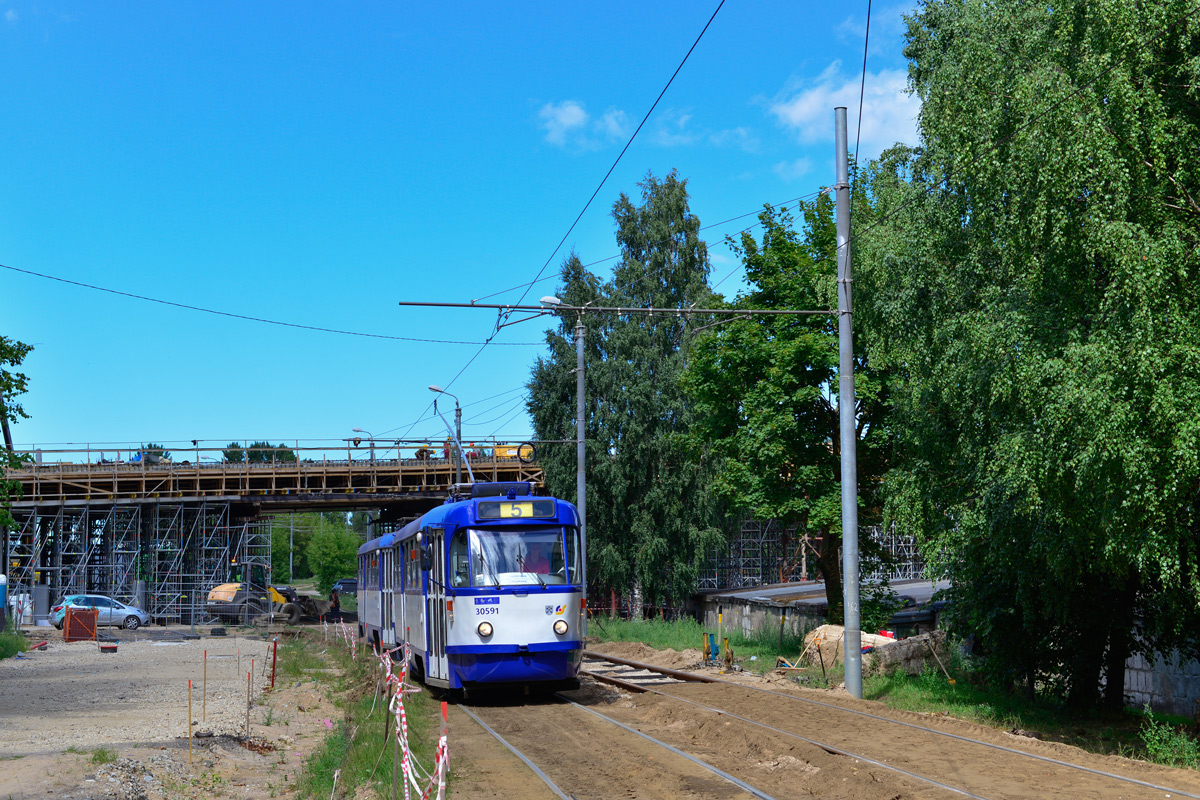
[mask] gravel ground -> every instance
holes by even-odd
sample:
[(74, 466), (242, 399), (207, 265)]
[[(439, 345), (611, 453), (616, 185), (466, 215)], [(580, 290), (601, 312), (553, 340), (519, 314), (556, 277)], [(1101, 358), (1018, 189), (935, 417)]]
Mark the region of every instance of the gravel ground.
[[(48, 630), (48, 648), (0, 661), (0, 758), (117, 744), (165, 742), (188, 736), (188, 681), (192, 680), (192, 712), (195, 730), (207, 730), (217, 734), (244, 735), (246, 717), (248, 673), (255, 658), (252, 694), (256, 699), (270, 680), (269, 642), (259, 639), (216, 637), (185, 641), (160, 638), (161, 633), (112, 632), (121, 639), (116, 653), (102, 653), (94, 642), (64, 643), (57, 631)], [(205, 649), (207, 653), (207, 703), (204, 699)]]

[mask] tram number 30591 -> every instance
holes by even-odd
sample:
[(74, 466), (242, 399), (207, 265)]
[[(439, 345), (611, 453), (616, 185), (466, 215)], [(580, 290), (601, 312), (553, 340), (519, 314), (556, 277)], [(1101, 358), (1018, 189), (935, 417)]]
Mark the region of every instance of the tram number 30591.
[(489, 605), (487, 606), (476, 606), (475, 611), (477, 616), (482, 615), (495, 615), (499, 613), (499, 605)]

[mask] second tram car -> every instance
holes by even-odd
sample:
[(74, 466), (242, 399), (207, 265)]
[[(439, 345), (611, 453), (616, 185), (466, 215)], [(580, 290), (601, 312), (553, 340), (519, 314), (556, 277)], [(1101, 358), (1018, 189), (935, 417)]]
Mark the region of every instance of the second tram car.
[(359, 549), (359, 637), (387, 650), (408, 643), (413, 675), (430, 686), (455, 690), (494, 685), (577, 685), (582, 654), (585, 605), (578, 511), (571, 503), (551, 497), (533, 496), (529, 483), (474, 484), (470, 498), (448, 501), (397, 531), (369, 541)]

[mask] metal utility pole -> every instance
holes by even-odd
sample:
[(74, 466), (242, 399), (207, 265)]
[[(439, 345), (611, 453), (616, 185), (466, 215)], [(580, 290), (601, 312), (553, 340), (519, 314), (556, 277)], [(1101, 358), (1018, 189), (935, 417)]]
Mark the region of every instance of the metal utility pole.
[[(581, 561), (582, 567), (581, 579), (585, 604), (587, 593), (587, 582), (586, 559), (587, 547), (586, 524), (585, 419), (585, 352), (584, 348), (585, 330), (582, 313), (580, 313), (575, 328), (575, 340), (577, 361), (576, 374), (576, 416), (577, 494), (577, 507), (580, 518)], [(583, 617), (583, 626), (582, 635), (586, 635), (587, 613)]]
[[(452, 433), (455, 440), (456, 451), (455, 466), (455, 485), (461, 484), (461, 473), (463, 458), (463, 453), (461, 441), (461, 422), (462, 416), (460, 403), (457, 396), (436, 385), (429, 385), (429, 390), (435, 393), (445, 394), (453, 398), (455, 402), (455, 429)], [(474, 482), (473, 473), (468, 465), (472, 483)], [(436, 399), (434, 405), (435, 413), (437, 410)]]
[(856, 447), (857, 443), (856, 406), (853, 369), (850, 226), (847, 139), (847, 111), (845, 107), (836, 107), (835, 112), (836, 167), (836, 213), (839, 352), (839, 407), (841, 462), (844, 614), (845, 684), (848, 693), (855, 698), (862, 699), (861, 615), (859, 569)]
[(456, 485), (461, 483), (461, 476), (463, 456), (462, 447), (461, 427), (462, 411), (457, 398), (455, 398), (456, 405), (455, 412), (455, 432), (457, 447), (457, 456), (455, 466), (455, 479)]
[[(5, 575), (10, 571), (9, 558), (9, 532), (7, 526), (0, 524), (0, 575)], [(3, 391), (0, 389), (0, 424), (2, 428), (5, 447), (10, 455), (15, 452), (5, 405)], [(2, 629), (5, 623), (7, 599), (5, 599), (5, 606), (0, 608), (0, 629)]]
[[(498, 310), (498, 327), (513, 323), (505, 322), (505, 316), (515, 311), (528, 312), (532, 315), (516, 321), (524, 321), (549, 314), (574, 312), (578, 314), (575, 335), (577, 361), (576, 374), (576, 387), (577, 507), (580, 517), (581, 547), (584, 565), (581, 576), (586, 598), (587, 577), (586, 568), (586, 507), (585, 408), (584, 327), (582, 319), (585, 313), (615, 313), (621, 315), (667, 316), (686, 319), (694, 317), (731, 317), (829, 315), (836, 313), (829, 310), (767, 309), (760, 310), (681, 308), (573, 306), (564, 304), (558, 297), (546, 296), (536, 306), (470, 303), (444, 303), (400, 301), (399, 306), (442, 308), (480, 308)], [(443, 392), (439, 386), (430, 386), (430, 391)]]
[(5, 408), (3, 391), (0, 389), (0, 428), (2, 428), (4, 441), (6, 449), (11, 453), (14, 451), (13, 441)]

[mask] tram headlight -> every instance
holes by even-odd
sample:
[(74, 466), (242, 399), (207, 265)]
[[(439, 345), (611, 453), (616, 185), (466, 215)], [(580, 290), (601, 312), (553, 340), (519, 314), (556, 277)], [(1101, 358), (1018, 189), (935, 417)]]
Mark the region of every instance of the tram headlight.
[(485, 638), (491, 636), (493, 632), (493, 627), (491, 623), (485, 621), (478, 624), (477, 631), (480, 636)]
[(559, 619), (553, 624), (553, 629), (555, 633), (561, 636), (566, 634), (568, 630), (568, 623), (564, 620)]

